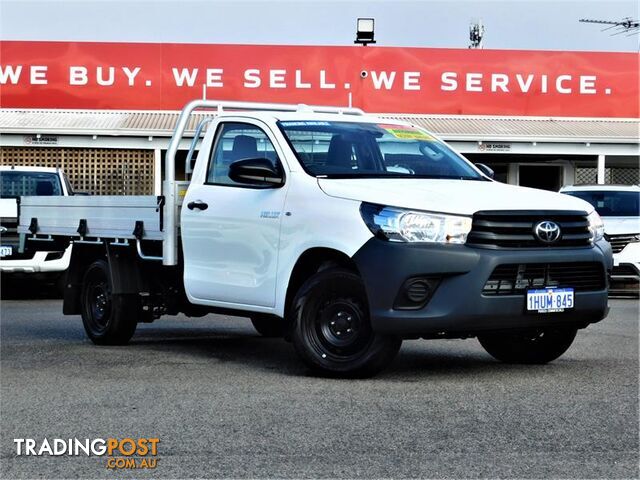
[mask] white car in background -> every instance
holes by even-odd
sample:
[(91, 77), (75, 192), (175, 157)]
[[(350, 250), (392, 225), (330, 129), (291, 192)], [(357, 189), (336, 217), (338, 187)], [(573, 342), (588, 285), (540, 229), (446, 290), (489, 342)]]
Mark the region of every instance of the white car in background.
[(584, 185), (563, 187), (559, 192), (585, 200), (592, 204), (603, 220), (605, 231), (605, 237), (610, 243), (613, 251), (614, 265), (611, 278), (614, 284), (612, 290), (625, 286), (631, 286), (637, 290), (640, 280), (640, 185)]
[(57, 282), (61, 289), (64, 279), (64, 273), (68, 269), (71, 253), (71, 247), (59, 250), (19, 253), (19, 237), (17, 233), (17, 219), (19, 212), (19, 197), (28, 195), (33, 196), (65, 196), (74, 195), (69, 183), (62, 170), (57, 168), (18, 166), (0, 166), (0, 270), (4, 281), (9, 281), (13, 278), (28, 276), (35, 279)]

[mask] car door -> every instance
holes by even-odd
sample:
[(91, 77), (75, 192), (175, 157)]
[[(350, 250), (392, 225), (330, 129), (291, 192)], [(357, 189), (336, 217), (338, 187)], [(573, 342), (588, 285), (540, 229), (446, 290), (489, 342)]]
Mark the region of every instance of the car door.
[(222, 306), (227, 304), (268, 307), (274, 307), (281, 218), (287, 189), (286, 181), (280, 188), (260, 187), (235, 182), (229, 178), (229, 167), (234, 161), (259, 158), (269, 159), (274, 166), (284, 170), (271, 134), (267, 126), (257, 121), (221, 121), (217, 126), (206, 173), (193, 180), (186, 194), (181, 213), (182, 238), (184, 261), (184, 286), (191, 300), (198, 303)]

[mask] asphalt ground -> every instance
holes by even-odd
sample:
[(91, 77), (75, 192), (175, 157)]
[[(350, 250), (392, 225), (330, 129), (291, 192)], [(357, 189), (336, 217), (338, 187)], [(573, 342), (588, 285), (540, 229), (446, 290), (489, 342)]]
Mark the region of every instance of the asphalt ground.
[[(612, 300), (609, 318), (580, 332), (573, 346), (562, 358), (546, 366), (513, 366), (495, 362), (474, 340), (406, 341), (392, 366), (374, 379), (340, 380), (313, 377), (298, 360), (290, 344), (257, 336), (247, 319), (211, 315), (200, 319), (169, 317), (140, 327), (127, 347), (95, 347), (84, 335), (80, 318), (61, 315), (61, 301), (42, 294), (38, 299), (4, 298), (0, 303), (0, 473), (3, 478), (152, 478), (232, 477), (237, 478), (638, 478), (639, 425), (638, 300)], [(106, 457), (66, 456), (16, 456), (15, 438), (76, 439), (159, 437), (156, 469), (108, 469)]]

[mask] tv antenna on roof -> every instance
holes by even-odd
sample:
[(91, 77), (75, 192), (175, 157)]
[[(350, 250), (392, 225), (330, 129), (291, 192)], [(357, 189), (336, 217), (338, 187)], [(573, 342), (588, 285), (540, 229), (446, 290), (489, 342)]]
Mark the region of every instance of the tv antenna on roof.
[(481, 19), (471, 23), (469, 27), (469, 34), (470, 44), (468, 48), (473, 49), (483, 49), (483, 41), (485, 30), (484, 26)]
[(591, 23), (603, 25), (608, 25), (600, 31), (611, 31), (610, 35), (613, 36), (627, 33), (627, 36), (631, 36), (639, 33), (640, 29), (640, 22), (629, 17), (627, 17), (619, 21), (602, 20), (592, 19), (580, 19), (579, 22), (584, 23)]

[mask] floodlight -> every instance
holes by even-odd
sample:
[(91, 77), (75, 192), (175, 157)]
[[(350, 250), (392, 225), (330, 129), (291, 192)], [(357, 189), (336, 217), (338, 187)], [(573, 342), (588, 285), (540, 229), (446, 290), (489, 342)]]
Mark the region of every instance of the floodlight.
[(374, 18), (357, 18), (357, 31), (356, 40), (353, 42), (365, 46), (370, 43), (377, 43), (374, 39)]

